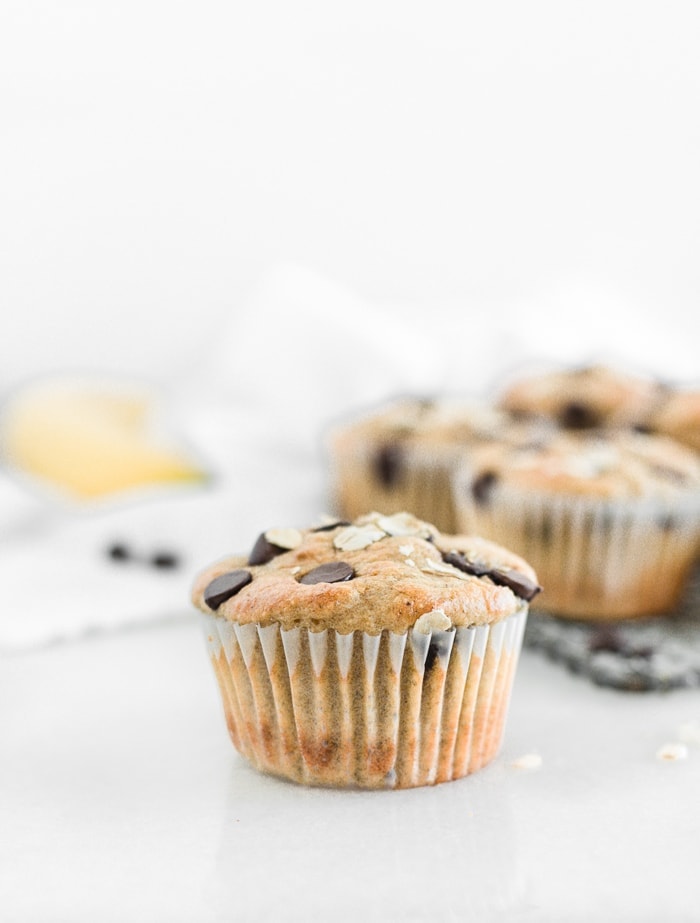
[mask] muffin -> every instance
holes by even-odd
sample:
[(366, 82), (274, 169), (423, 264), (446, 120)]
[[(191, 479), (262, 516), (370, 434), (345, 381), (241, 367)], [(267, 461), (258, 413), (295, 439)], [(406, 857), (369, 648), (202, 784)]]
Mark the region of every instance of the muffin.
[(467, 460), (455, 479), (455, 497), (462, 530), (475, 530), (525, 556), (535, 567), (545, 588), (537, 606), (562, 616), (586, 619), (628, 618), (669, 611), (680, 601), (698, 546), (700, 531), (700, 461), (691, 451), (668, 438), (623, 431), (613, 433), (561, 434), (525, 448), (502, 444), (484, 448)]
[(370, 509), (380, 509), (386, 513), (409, 511), (420, 518), (429, 520), (444, 532), (455, 532), (456, 524), (452, 485), (453, 472), (463, 452), (498, 435), (505, 439), (505, 430), (512, 425), (507, 415), (475, 399), (461, 398), (443, 398), (436, 400), (407, 398), (391, 401), (377, 409), (336, 425), (328, 437), (328, 450), (332, 481), (333, 506), (340, 517), (353, 518)]
[(696, 390), (678, 388), (670, 391), (667, 397), (659, 406), (648, 422), (648, 427), (650, 431), (670, 437), (700, 453), (700, 391)]
[(443, 535), (435, 527), (403, 512), (390, 516), (371, 513), (349, 524), (333, 522), (310, 529), (269, 529), (257, 539), (250, 554), (225, 558), (198, 575), (192, 597), (202, 616), (230, 736), (237, 750), (260, 770), (304, 784), (368, 788), (402, 788), (439, 783), (464, 776), (487, 764), (498, 753), (529, 603), (539, 588), (533, 569), (519, 557), (493, 543), (476, 537)]
[(554, 421), (562, 428), (568, 430), (584, 430), (602, 427), (643, 427), (654, 409), (666, 394), (666, 387), (655, 379), (632, 374), (600, 364), (586, 367), (551, 369), (516, 378), (501, 393), (497, 402), (500, 408), (517, 417), (543, 417)]

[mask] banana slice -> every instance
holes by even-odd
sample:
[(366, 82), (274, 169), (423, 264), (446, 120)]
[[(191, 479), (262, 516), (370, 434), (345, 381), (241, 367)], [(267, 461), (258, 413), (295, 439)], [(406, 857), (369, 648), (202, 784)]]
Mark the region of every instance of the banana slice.
[(186, 450), (176, 443), (166, 430), (164, 417), (153, 394), (145, 390), (118, 385), (52, 379), (24, 386), (7, 401), (0, 416), (0, 443), (4, 460), (18, 471), (78, 500), (92, 500), (129, 490), (158, 485), (205, 481), (208, 476)]

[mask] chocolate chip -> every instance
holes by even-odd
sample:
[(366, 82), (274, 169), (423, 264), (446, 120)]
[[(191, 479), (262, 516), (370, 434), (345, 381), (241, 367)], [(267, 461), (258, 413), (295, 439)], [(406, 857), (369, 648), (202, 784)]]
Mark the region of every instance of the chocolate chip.
[(178, 567), (180, 562), (179, 557), (173, 552), (162, 551), (154, 553), (149, 559), (149, 562), (153, 567), (161, 569), (173, 569)]
[(562, 407), (558, 415), (558, 420), (561, 426), (567, 429), (573, 429), (577, 430), (593, 428), (599, 426), (602, 422), (600, 416), (593, 408), (579, 401), (571, 401)]
[(470, 575), (479, 576), (483, 576), (489, 574), (489, 566), (482, 562), (469, 560), (460, 552), (453, 551), (443, 554), (443, 561)]
[(258, 536), (248, 559), (248, 564), (252, 566), (257, 565), (261, 565), (267, 563), (275, 557), (290, 549), (282, 548), (268, 541), (264, 532)]
[(307, 573), (300, 578), (299, 582), (303, 584), (310, 585), (321, 583), (331, 583), (349, 581), (354, 575), (354, 570), (350, 565), (342, 561), (334, 561), (320, 565)]
[(206, 588), (204, 594), (204, 602), (213, 610), (218, 609), (221, 604), (236, 594), (252, 581), (252, 574), (246, 569), (237, 569), (221, 575), (213, 580)]
[(379, 448), (374, 458), (374, 469), (376, 477), (382, 486), (388, 489), (397, 485), (400, 481), (403, 473), (404, 463), (404, 449), (396, 442), (386, 444)]
[(123, 543), (114, 543), (108, 547), (106, 551), (107, 556), (112, 560), (118, 562), (126, 562), (132, 558), (132, 554), (128, 546)]
[(644, 435), (650, 435), (654, 433), (653, 427), (648, 423), (643, 423), (639, 422), (634, 424), (632, 428), (634, 432)]
[(348, 520), (339, 520), (331, 523), (319, 526), (311, 530), (313, 533), (331, 531), (339, 527), (347, 526), (351, 524)]
[(495, 471), (487, 470), (480, 473), (473, 481), (471, 487), (471, 491), (475, 501), (480, 505), (484, 505), (488, 503), (490, 495), (498, 480), (498, 476)]
[(529, 602), (540, 592), (542, 588), (525, 575), (515, 569), (507, 568), (497, 568), (489, 571), (488, 575), (495, 584), (507, 587), (512, 590), (515, 595), (524, 600)]

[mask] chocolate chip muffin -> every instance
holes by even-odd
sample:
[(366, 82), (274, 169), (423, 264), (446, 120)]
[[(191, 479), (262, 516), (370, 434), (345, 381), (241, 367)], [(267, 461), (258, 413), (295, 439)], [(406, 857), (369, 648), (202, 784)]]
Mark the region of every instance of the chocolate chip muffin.
[(700, 460), (689, 450), (668, 438), (623, 431), (558, 435), (535, 446), (492, 445), (471, 456), (456, 478), (455, 495), (460, 515), (460, 527), (505, 543), (533, 563), (545, 587), (537, 606), (562, 616), (586, 619), (629, 618), (672, 610), (682, 594), (700, 541)]
[(390, 516), (371, 513), (350, 522), (332, 522), (312, 529), (270, 528), (259, 537), (249, 554), (223, 559), (198, 576), (192, 598), (202, 615), (230, 735), (236, 748), (258, 769), (306, 784), (374, 788), (401, 788), (444, 782), (473, 772), (493, 759), (499, 748), (529, 602), (540, 589), (533, 569), (519, 557), (493, 543), (476, 537), (443, 535), (435, 527), (404, 512)]
[(507, 415), (491, 406), (472, 398), (443, 398), (438, 400), (402, 399), (390, 402), (377, 409), (335, 426), (328, 438), (334, 509), (342, 516), (352, 518), (369, 509), (380, 509), (387, 513), (408, 510), (417, 516), (435, 523), (442, 531), (455, 532), (456, 524), (452, 485), (453, 472), (463, 453), (474, 446), (498, 437), (504, 439), (508, 433), (515, 439), (524, 438)]
[(581, 368), (556, 368), (515, 378), (501, 393), (497, 403), (502, 409), (517, 417), (543, 417), (554, 421), (564, 430), (585, 430), (603, 427), (643, 427), (666, 392), (666, 387), (653, 378), (629, 373), (600, 364)]
[(668, 436), (700, 453), (700, 390), (695, 390), (688, 388), (673, 388), (668, 394), (666, 398), (657, 408), (648, 421), (649, 430)]

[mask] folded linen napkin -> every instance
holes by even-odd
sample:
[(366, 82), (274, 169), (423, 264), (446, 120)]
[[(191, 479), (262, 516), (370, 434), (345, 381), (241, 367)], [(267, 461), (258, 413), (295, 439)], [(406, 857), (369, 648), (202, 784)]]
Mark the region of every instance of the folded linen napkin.
[[(337, 417), (400, 392), (424, 393), (442, 388), (445, 362), (441, 338), (426, 337), (425, 328), (366, 302), (296, 266), (275, 268), (224, 328), (211, 333), (213, 344), (205, 357), (193, 356), (193, 374), (171, 384), (171, 422), (191, 444), (214, 476), (211, 484), (157, 488), (108, 498), (105, 502), (60, 507), (0, 470), (0, 584), (4, 600), (0, 617), (0, 650), (6, 652), (186, 615), (189, 611), (189, 589), (194, 573), (215, 558), (251, 547), (259, 532), (274, 525), (303, 525), (318, 520), (328, 505), (323, 439), (324, 428)], [(157, 566), (148, 562), (158, 555), (173, 555), (179, 566)]]

